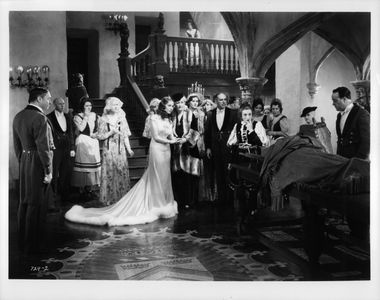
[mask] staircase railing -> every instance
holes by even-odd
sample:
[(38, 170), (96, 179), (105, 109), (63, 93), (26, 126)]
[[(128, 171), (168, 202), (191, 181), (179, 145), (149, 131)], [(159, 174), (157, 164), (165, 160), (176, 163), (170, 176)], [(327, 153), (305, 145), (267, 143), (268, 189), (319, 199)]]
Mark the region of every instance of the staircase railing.
[(240, 75), (238, 55), (234, 41), (229, 41), (206, 39), (200, 39), (176, 37), (169, 37), (160, 33), (150, 34), (148, 47), (131, 59), (131, 72), (133, 77), (138, 81), (143, 81), (147, 79), (151, 79), (156, 75), (165, 75), (170, 72), (173, 73), (195, 73), (216, 74), (236, 76)]
[(230, 75), (239, 75), (239, 67), (237, 50), (233, 41), (227, 41), (207, 39), (200, 39), (176, 37), (167, 37), (164, 43), (165, 52), (164, 57), (165, 62), (168, 63), (170, 72), (176, 72), (181, 73), (185, 72), (196, 73), (216, 73)]
[(151, 71), (152, 61), (152, 50), (149, 43), (148, 47), (139, 53), (133, 58), (131, 60), (131, 75), (139, 81), (141, 81), (145, 80), (152, 75), (152, 69)]
[(125, 110), (130, 129), (135, 136), (141, 136), (144, 128), (145, 122), (147, 115), (147, 109), (149, 108), (149, 104), (138, 86), (134, 80), (129, 76), (127, 76), (125, 85), (121, 86), (116, 89), (115, 94), (122, 100), (124, 104), (123, 109)]

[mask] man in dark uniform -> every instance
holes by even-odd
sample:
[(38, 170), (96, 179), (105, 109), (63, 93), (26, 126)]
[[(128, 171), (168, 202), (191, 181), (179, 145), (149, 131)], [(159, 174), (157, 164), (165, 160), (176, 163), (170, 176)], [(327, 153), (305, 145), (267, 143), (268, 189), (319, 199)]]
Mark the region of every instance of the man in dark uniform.
[[(337, 146), (337, 154), (349, 158), (369, 159), (370, 141), (370, 116), (367, 111), (351, 101), (351, 94), (349, 89), (345, 87), (338, 87), (332, 91), (332, 97), (333, 105), (339, 113), (338, 112), (336, 123), (336, 130), (338, 139)], [(352, 235), (359, 238), (364, 239), (368, 236), (369, 228), (367, 223), (359, 222), (349, 214), (347, 217), (348, 223), (350, 227)]]
[[(73, 121), (69, 114), (64, 113), (65, 101), (61, 98), (55, 98), (53, 102), (55, 110), (47, 115), (53, 128), (54, 145), (55, 145), (53, 161), (53, 176), (52, 185), (55, 196), (55, 200), (58, 201), (58, 195), (62, 195), (62, 200), (67, 200), (70, 188), (70, 177), (73, 163), (72, 159), (75, 155), (75, 148), (73, 132)], [(55, 202), (53, 208), (58, 209)]]
[(217, 106), (217, 108), (208, 112), (207, 121), (205, 128), (205, 144), (207, 157), (212, 159), (215, 169), (217, 189), (218, 199), (218, 205), (222, 206), (230, 204), (228, 200), (227, 177), (227, 167), (230, 160), (230, 153), (227, 144), (228, 139), (232, 130), (238, 119), (237, 110), (232, 110), (227, 107), (228, 100), (226, 94), (222, 93), (219, 93), (214, 96), (214, 101)]
[(24, 253), (38, 252), (41, 248), (41, 237), (43, 236), (44, 222), (46, 218), (47, 208), (48, 202), (47, 191), (52, 178), (52, 166), (53, 154), (52, 150), (54, 146), (51, 139), (51, 128), (47, 118), (44, 113), (49, 107), (51, 96), (49, 91), (43, 88), (35, 88), (30, 91), (29, 98), (29, 105), (15, 116), (13, 123), (13, 127), (14, 147), (16, 156), (19, 162), (20, 194), (18, 213), (19, 244)]

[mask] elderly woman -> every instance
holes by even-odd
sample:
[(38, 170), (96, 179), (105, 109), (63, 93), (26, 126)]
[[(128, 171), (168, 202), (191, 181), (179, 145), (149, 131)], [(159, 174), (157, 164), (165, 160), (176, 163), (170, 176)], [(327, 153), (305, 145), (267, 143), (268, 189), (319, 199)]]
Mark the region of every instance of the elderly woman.
[(106, 100), (106, 104), (102, 117), (100, 118), (98, 134), (97, 135), (98, 139), (103, 140), (102, 163), (100, 195), (100, 201), (105, 205), (110, 205), (116, 202), (124, 196), (130, 190), (130, 182), (127, 155), (133, 156), (134, 153), (131, 148), (129, 140), (131, 133), (125, 115), (125, 113), (121, 108), (123, 104), (122, 101), (115, 97), (111, 97)]
[(77, 137), (75, 141), (76, 152), (71, 185), (79, 188), (82, 196), (85, 192), (84, 196), (89, 199), (93, 198), (92, 187), (100, 185), (100, 170), (101, 166), (99, 146), (99, 141), (97, 140), (98, 120), (98, 116), (93, 112), (91, 112), (92, 108), (92, 101), (88, 98), (81, 98), (80, 105), (81, 112), (75, 115), (73, 120), (76, 128), (76, 133)]
[(151, 134), (150, 125), (151, 124), (150, 120), (152, 115), (156, 114), (160, 101), (158, 98), (153, 98), (150, 102), (149, 107), (148, 111), (147, 109), (148, 115), (145, 121), (144, 132), (143, 130), (142, 136), (147, 138), (149, 139), (151, 138)]
[(287, 137), (289, 132), (289, 125), (288, 120), (286, 116), (282, 114), (283, 109), (281, 100), (276, 98), (272, 100), (271, 105), (271, 113), (273, 114), (273, 118), (269, 121), (269, 130), (267, 131), (267, 135), (271, 137), (274, 141), (281, 137)]

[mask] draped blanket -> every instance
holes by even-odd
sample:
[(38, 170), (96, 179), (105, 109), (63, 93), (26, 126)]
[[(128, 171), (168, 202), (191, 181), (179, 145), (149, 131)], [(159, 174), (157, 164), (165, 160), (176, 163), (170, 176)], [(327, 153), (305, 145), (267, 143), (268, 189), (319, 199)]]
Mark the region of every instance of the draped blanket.
[(295, 183), (311, 185), (321, 190), (333, 192), (338, 191), (344, 193), (362, 193), (369, 192), (369, 182), (370, 172), (369, 161), (355, 158), (348, 159), (341, 156), (327, 153), (324, 152), (319, 141), (311, 137), (302, 136), (293, 136), (280, 139), (268, 149), (264, 159), (260, 174), (260, 202), (261, 206), (271, 206), (272, 210), (277, 211), (284, 207), (282, 193), (284, 189)]

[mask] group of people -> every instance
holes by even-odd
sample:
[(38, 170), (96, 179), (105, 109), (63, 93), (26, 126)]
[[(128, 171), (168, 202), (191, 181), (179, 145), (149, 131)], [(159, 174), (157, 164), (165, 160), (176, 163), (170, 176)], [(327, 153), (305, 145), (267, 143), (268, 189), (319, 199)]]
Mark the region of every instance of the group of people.
[[(28, 106), (15, 117), (13, 125), (15, 153), (20, 163), (20, 203), (18, 213), (20, 245), (34, 249), (40, 245), (36, 242), (47, 210), (48, 199), (47, 190), (53, 178), (53, 191), (65, 195), (70, 178), (72, 185), (80, 187), (82, 192), (91, 192), (90, 186), (100, 185), (100, 200), (104, 207), (96, 208), (84, 208), (77, 204), (66, 212), (65, 218), (70, 221), (89, 224), (114, 226), (146, 223), (161, 218), (169, 218), (177, 214), (179, 209), (186, 209), (204, 200), (213, 201), (219, 208), (232, 205), (226, 181), (228, 165), (240, 151), (260, 151), (262, 146), (267, 147), (289, 134), (288, 118), (282, 114), (282, 102), (277, 98), (271, 102), (269, 112), (265, 112), (265, 107), (262, 99), (255, 99), (252, 106), (245, 102), (237, 109), (227, 108), (228, 98), (225, 93), (217, 93), (213, 99), (203, 99), (202, 94), (194, 93), (187, 96), (180, 93), (152, 100), (143, 135), (150, 140), (148, 166), (140, 180), (130, 189), (127, 155), (134, 156), (129, 140), (131, 134), (120, 99), (113, 97), (108, 98), (101, 118), (91, 111), (92, 103), (86, 96), (82, 97), (72, 115), (63, 113), (65, 101), (61, 98), (54, 99), (55, 110), (46, 117), (51, 98), (50, 92), (42, 88), (36, 88), (30, 91)], [(339, 112), (337, 122), (338, 144), (337, 154), (347, 157), (369, 158), (369, 114), (351, 101), (349, 89), (342, 87), (332, 91), (333, 104)], [(305, 118), (306, 124), (315, 126), (314, 114), (316, 107), (307, 107), (300, 116)], [(75, 160), (71, 177), (68, 163)], [(101, 156), (99, 141), (103, 141)], [(308, 132), (300, 129), (300, 135)]]

